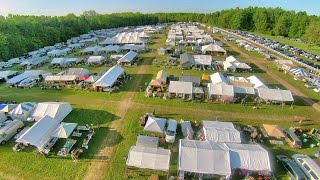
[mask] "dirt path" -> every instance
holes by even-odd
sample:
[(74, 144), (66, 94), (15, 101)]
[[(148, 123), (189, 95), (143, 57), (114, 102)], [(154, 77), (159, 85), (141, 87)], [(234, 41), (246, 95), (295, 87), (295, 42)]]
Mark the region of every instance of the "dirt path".
[(233, 50), (239, 52), (245, 58), (255, 64), (261, 69), (265, 71), (270, 77), (277, 81), (289, 90), (293, 92), (292, 93), (299, 97), (308, 104), (312, 106), (316, 111), (320, 112), (320, 105), (316, 102), (311, 99), (299, 90), (289, 83), (281, 78), (271, 71), (270, 71), (264, 66), (262, 62), (264, 60), (259, 61), (259, 59), (257, 62), (256, 58), (254, 58), (245, 52), (245, 51), (238, 47), (227, 41), (226, 41), (220, 37), (218, 37), (220, 41), (221, 41), (227, 45)]
[[(132, 99), (136, 91), (139, 91), (139, 84), (141, 83), (143, 76), (138, 76), (131, 84), (128, 91), (123, 98), (122, 102), (118, 106), (116, 114), (120, 118), (112, 122), (110, 126), (109, 125), (109, 130), (104, 140), (101, 144), (93, 158), (90, 164), (84, 177), (85, 180), (93, 180), (91, 179), (99, 180), (104, 178), (106, 171), (107, 167), (109, 164), (110, 156), (112, 155), (113, 151), (121, 137), (122, 125), (128, 110), (132, 107)], [(144, 74), (146, 70), (146, 60), (144, 60), (138, 71), (138, 74)]]

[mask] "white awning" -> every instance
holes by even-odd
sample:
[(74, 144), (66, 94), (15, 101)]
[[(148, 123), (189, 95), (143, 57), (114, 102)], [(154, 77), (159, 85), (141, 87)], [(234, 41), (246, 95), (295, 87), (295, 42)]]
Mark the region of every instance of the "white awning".
[(74, 130), (78, 124), (76, 123), (61, 123), (59, 127), (53, 132), (52, 137), (64, 138), (68, 138)]

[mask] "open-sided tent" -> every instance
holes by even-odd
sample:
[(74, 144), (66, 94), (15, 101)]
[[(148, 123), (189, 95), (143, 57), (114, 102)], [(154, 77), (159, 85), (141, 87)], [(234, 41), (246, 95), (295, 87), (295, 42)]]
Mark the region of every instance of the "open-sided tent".
[(294, 100), (291, 91), (287, 90), (275, 89), (261, 88), (257, 88), (258, 94), (260, 98), (261, 99), (266, 101), (270, 101), (287, 102), (293, 102)]
[(259, 145), (247, 144), (225, 143), (229, 151), (231, 160), (230, 161), (231, 165), (231, 169), (240, 169), (249, 171), (266, 172), (271, 172), (271, 167), (270, 158), (268, 152), (263, 148)]
[(203, 46), (202, 47), (201, 49), (202, 53), (207, 54), (211, 54), (213, 55), (218, 54), (222, 54), (224, 55), (228, 52), (225, 49), (216, 44), (211, 44)]
[(53, 137), (62, 138), (66, 138), (64, 139), (68, 138), (77, 126), (79, 124), (75, 123), (61, 123), (57, 129), (53, 132), (51, 136)]
[(179, 155), (178, 164), (179, 176), (183, 176), (184, 173), (192, 173), (208, 175), (230, 176), (231, 174), (230, 159), (228, 150), (224, 143), (216, 143), (209, 141), (182, 140), (180, 140), (179, 147)]
[(285, 135), (281, 129), (276, 125), (263, 124), (263, 127), (266, 131), (268, 135), (268, 136), (272, 137), (281, 138), (285, 138)]
[(0, 111), (0, 123), (1, 123), (7, 120), (7, 115), (6, 117), (5, 113)]
[(211, 75), (210, 74), (210, 79), (212, 84), (228, 84), (228, 82), (224, 75), (221, 73), (217, 72), (215, 73)]
[(2, 112), (6, 112), (7, 113), (11, 111), (13, 109), (19, 105), (17, 104), (0, 104), (0, 111)]
[(14, 119), (16, 119), (27, 120), (27, 119), (30, 115), (34, 109), (36, 105), (36, 103), (30, 102), (25, 102), (21, 103), (16, 107), (9, 112), (9, 115)]
[(251, 76), (246, 78), (251, 84), (252, 84), (253, 88), (267, 88), (267, 87), (259, 78), (254, 75)]
[(157, 148), (159, 144), (159, 139), (158, 137), (154, 137), (148, 136), (138, 135), (137, 137), (136, 146), (144, 147)]
[(138, 146), (132, 146), (130, 150), (126, 160), (126, 164), (127, 166), (154, 170), (169, 171), (170, 160), (170, 156), (171, 154), (170, 150), (159, 148), (144, 147)]
[(162, 118), (157, 118), (149, 116), (146, 125), (145, 123), (144, 131), (148, 131), (158, 133), (163, 133), (166, 123), (166, 119)]
[(211, 55), (194, 55), (195, 64), (198, 65), (207, 66), (211, 66), (212, 64), (212, 59)]
[(209, 83), (208, 86), (208, 98), (216, 97), (221, 100), (226, 101), (231, 101), (233, 99), (234, 95), (234, 89), (232, 85), (224, 84), (223, 83), (219, 84), (215, 84)]
[(38, 148), (39, 149), (43, 149), (47, 144), (50, 140), (53, 132), (59, 127), (59, 123), (55, 120), (49, 116), (45, 116), (34, 124), (23, 134), (16, 140), (16, 142), (34, 146)]
[(28, 78), (35, 79), (39, 79), (39, 77), (40, 75), (49, 74), (48, 72), (41, 70), (30, 70), (23, 72), (23, 73), (13, 77), (6, 82), (7, 84), (12, 85), (17, 84), (22, 81)]
[(8, 78), (13, 76), (17, 74), (17, 71), (12, 71), (8, 70), (10, 71), (0, 71), (0, 80), (4, 79), (5, 80), (9, 79)]
[(103, 88), (112, 87), (120, 76), (124, 74), (124, 69), (119, 66), (116, 65), (111, 68), (99, 79), (93, 84), (93, 87), (101, 87)]
[(170, 81), (168, 92), (171, 93), (175, 94), (192, 95), (192, 82), (175, 81)]
[(105, 58), (106, 57), (100, 56), (89, 56), (88, 60), (87, 61), (88, 64), (102, 64)]
[(122, 64), (123, 63), (128, 64), (126, 63), (132, 64), (134, 60), (135, 59), (136, 59), (138, 54), (137, 53), (133, 51), (130, 51), (118, 60), (118, 64)]
[(44, 102), (42, 103), (38, 103), (33, 113), (32, 112), (32, 117), (37, 121), (43, 117), (47, 115), (53, 118), (58, 122), (61, 122), (72, 110), (72, 108), (70, 104), (65, 102)]

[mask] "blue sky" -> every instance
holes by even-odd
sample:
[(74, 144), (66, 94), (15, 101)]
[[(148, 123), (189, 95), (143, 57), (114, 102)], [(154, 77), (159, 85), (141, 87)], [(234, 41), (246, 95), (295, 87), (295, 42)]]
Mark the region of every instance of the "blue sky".
[(155, 0), (104, 0), (106, 1), (100, 0), (0, 0), (0, 15), (7, 15), (8, 13), (15, 14), (49, 15), (65, 15), (69, 13), (73, 13), (77, 15), (81, 14), (84, 10), (94, 10), (99, 13), (126, 12), (130, 11), (135, 12), (145, 12), (143, 13), (152, 12), (201, 12), (205, 13), (217, 11), (218, 10), (239, 7), (257, 6), (262, 7), (281, 7), (286, 10), (305, 11), (311, 15), (320, 15), (320, 0)]

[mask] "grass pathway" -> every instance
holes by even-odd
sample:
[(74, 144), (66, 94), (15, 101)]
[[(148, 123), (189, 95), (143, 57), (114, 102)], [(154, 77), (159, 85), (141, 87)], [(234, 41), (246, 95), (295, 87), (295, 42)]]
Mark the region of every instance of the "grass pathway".
[[(92, 160), (84, 177), (85, 180), (90, 180), (94, 179), (96, 180), (103, 179), (105, 175), (105, 171), (109, 163), (109, 159), (118, 143), (121, 139), (121, 133), (123, 126), (123, 122), (125, 118), (128, 111), (133, 105), (132, 100), (136, 91), (139, 91), (139, 84), (141, 83), (143, 76), (137, 76), (132, 82), (128, 92), (124, 96), (122, 101), (118, 105), (116, 115), (120, 118), (112, 122), (110, 126), (109, 125), (109, 130), (105, 138), (98, 149)], [(144, 74), (146, 70), (146, 65), (147, 61), (145, 59), (140, 67), (137, 74)]]

